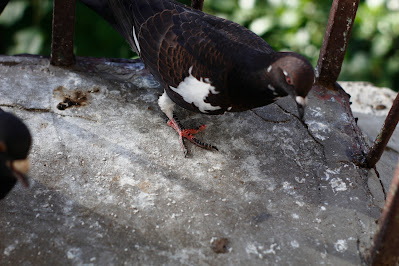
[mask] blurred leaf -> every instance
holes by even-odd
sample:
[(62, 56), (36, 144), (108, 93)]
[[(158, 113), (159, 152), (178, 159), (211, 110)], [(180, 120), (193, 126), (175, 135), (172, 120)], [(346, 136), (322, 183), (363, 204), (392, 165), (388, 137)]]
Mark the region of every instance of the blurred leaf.
[(4, 10), (1, 14), (0, 19), (0, 25), (10, 26), (20, 20), (23, 16), (25, 11), (28, 6), (28, 3), (24, 1), (10, 1)]
[(391, 37), (390, 36), (382, 35), (377, 35), (373, 38), (372, 43), (372, 52), (375, 56), (379, 57), (383, 56), (388, 53), (388, 52), (392, 46), (393, 41)]
[(280, 22), (279, 24), (283, 27), (289, 28), (294, 27), (299, 25), (300, 19), (300, 14), (294, 10), (286, 9), (282, 14), (280, 18)]
[(10, 49), (9, 53), (12, 54), (26, 53), (35, 54), (39, 53), (43, 44), (44, 39), (40, 29), (36, 27), (30, 27), (32, 28), (27, 28), (22, 30), (15, 33), (14, 38), (15, 43), (13, 47)]
[(235, 1), (231, 0), (209, 0), (210, 4), (209, 2), (210, 7), (218, 12), (229, 13), (233, 12), (235, 8), (239, 7), (238, 6)]
[(250, 25), (250, 30), (261, 36), (265, 34), (267, 32), (272, 28), (273, 28), (274, 24), (273, 20), (269, 17), (265, 17), (258, 18), (253, 21)]
[(238, 3), (240, 8), (243, 9), (253, 9), (255, 6), (256, 0), (239, 0)]

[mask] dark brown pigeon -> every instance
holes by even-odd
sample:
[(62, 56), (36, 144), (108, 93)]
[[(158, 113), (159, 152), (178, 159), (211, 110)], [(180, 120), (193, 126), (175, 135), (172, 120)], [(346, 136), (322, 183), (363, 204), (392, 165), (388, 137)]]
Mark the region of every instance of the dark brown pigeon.
[(275, 52), (267, 42), (246, 28), (231, 21), (207, 14), (172, 0), (80, 0), (105, 19), (125, 38), (133, 50), (138, 54), (154, 77), (163, 85), (164, 93), (159, 99), (159, 106), (169, 119), (168, 123), (179, 133), (181, 145), (187, 155), (183, 140), (187, 139), (198, 146), (208, 149), (217, 149), (213, 146), (201, 142), (192, 135), (202, 130), (204, 126), (197, 129), (184, 129), (173, 114), (175, 104), (188, 110), (210, 115), (216, 115), (228, 112), (237, 112), (271, 104), (279, 98), (289, 95), (295, 100), (301, 119), (303, 115), (306, 97), (314, 82), (314, 70), (308, 60), (299, 54), (290, 52)]
[(24, 123), (17, 117), (0, 109), (0, 199), (2, 199), (12, 190), (18, 179), (24, 186), (28, 186), (28, 180), (25, 175), (29, 169), (29, 162), (27, 159), (28, 153), (32, 142), (30, 132)]

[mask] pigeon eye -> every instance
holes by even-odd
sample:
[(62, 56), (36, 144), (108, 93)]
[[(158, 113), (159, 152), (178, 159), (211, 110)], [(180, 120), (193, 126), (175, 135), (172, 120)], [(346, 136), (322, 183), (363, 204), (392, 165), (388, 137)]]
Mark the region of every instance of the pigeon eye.
[(292, 79), (288, 76), (286, 76), (286, 80), (287, 84), (291, 85), (292, 87), (293, 83)]
[(292, 86), (293, 85), (293, 81), (285, 70), (283, 70), (283, 73), (286, 79), (286, 82), (287, 84)]

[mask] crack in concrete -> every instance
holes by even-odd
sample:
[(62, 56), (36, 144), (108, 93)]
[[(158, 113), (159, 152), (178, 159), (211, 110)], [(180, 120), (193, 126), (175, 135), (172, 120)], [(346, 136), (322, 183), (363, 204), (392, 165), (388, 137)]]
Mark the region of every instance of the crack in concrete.
[(294, 117), (306, 128), (308, 135), (318, 144), (323, 147), (323, 151), (324, 150), (324, 146), (320, 141), (315, 138), (309, 129), (307, 124), (295, 114), (288, 111), (281, 106), (279, 104), (275, 103), (284, 113)]
[(48, 113), (52, 113), (52, 111), (51, 109), (43, 108), (28, 108), (21, 105), (15, 104), (0, 104), (0, 107), (17, 108), (21, 110), (27, 111), (30, 112)]
[(82, 119), (93, 122), (98, 122), (97, 120), (82, 116), (78, 115), (68, 115), (57, 113), (52, 110), (48, 108), (28, 108), (18, 104), (0, 104), (0, 107), (15, 108), (25, 111), (29, 112), (42, 113), (50, 113), (56, 115), (58, 115), (64, 117), (74, 117)]
[(384, 199), (386, 202), (387, 196), (387, 194), (385, 189), (381, 178), (376, 166), (373, 167), (375, 168), (373, 168), (376, 174), (382, 189), (382, 191), (384, 195)]
[[(306, 130), (308, 134), (313, 140), (316, 143), (321, 147), (323, 153), (323, 157), (322, 160), (328, 168), (326, 153), (325, 155), (325, 147), (319, 140), (314, 137), (312, 133), (309, 129), (306, 123), (302, 120), (295, 114), (288, 111), (278, 104), (275, 103), (283, 112), (296, 118), (303, 126)], [(360, 237), (358, 237), (357, 240), (357, 251), (360, 261), (362, 265), (367, 265), (367, 263), (366, 259), (364, 255), (360, 250)], [(327, 240), (323, 232), (323, 231), (320, 230), (320, 235), (321, 237), (324, 242), (324, 252), (327, 253)], [(318, 186), (319, 203), (322, 204), (321, 199), (321, 195), (322, 191), (320, 189), (321, 183), (319, 179), (318, 182), (317, 186)], [(365, 233), (360, 223), (361, 220), (358, 216), (356, 210), (355, 212), (355, 216), (359, 226), (362, 233)], [(381, 180), (378, 173), (376, 169), (375, 170), (376, 172), (382, 188), (384, 195), (385, 200), (386, 198), (386, 193)], [(350, 161), (345, 161), (341, 160), (342, 161), (338, 161), (338, 163), (354, 163)], [(352, 128), (356, 135), (357, 132), (355, 128)]]
[[(322, 200), (321, 182), (320, 178), (317, 178), (317, 174), (315, 179), (317, 184), (317, 188), (318, 202), (319, 206), (324, 206)], [(323, 230), (320, 230), (317, 225), (315, 228), (319, 231), (321, 238), (324, 244), (323, 246), (324, 250), (324, 254), (327, 254), (328, 252), (328, 248), (327, 239), (325, 235), (324, 234)], [(325, 162), (326, 164), (327, 167), (327, 162)], [(324, 160), (326, 161), (325, 157)]]
[[(367, 262), (365, 254), (362, 253), (360, 249), (360, 245), (361, 239), (360, 241), (360, 236), (357, 237), (357, 242), (356, 244), (357, 248), (357, 252), (362, 266), (363, 265), (367, 265)], [(358, 226), (360, 229), (361, 234), (365, 234), (366, 233), (362, 226), (361, 221), (361, 220), (358, 215), (356, 209), (354, 212), (355, 216)]]
[(357, 247), (357, 251), (360, 259), (361, 265), (365, 266), (370, 264), (366, 262), (368, 261), (367, 260), (366, 258), (362, 253), (360, 250), (360, 239), (358, 236), (357, 240), (357, 244), (356, 242)]
[(296, 118), (303, 126), (306, 130), (307, 134), (309, 135), (311, 139), (321, 147), (323, 156), (322, 160), (327, 166), (327, 157), (325, 152), (325, 148), (323, 144), (317, 139), (313, 135), (311, 131), (309, 129), (307, 124), (301, 119), (296, 115), (288, 111), (278, 104), (276, 102), (275, 105), (279, 107), (284, 113), (292, 116)]
[(56, 132), (57, 138), (61, 147), (62, 156), (61, 159), (64, 160), (65, 160), (66, 164), (64, 165), (68, 165), (68, 160), (69, 162), (68, 156), (64, 155), (67, 153), (66, 145), (64, 141), (63, 140), (63, 136), (62, 138), (59, 128), (61, 127), (57, 126), (56, 116), (52, 116), (53, 124), (55, 132)]

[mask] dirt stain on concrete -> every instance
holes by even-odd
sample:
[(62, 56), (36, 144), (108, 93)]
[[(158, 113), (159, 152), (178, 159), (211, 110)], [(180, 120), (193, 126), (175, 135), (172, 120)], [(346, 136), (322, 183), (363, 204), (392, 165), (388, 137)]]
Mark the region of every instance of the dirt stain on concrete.
[(62, 86), (58, 86), (54, 91), (53, 93), (55, 98), (62, 100), (57, 104), (57, 109), (61, 110), (65, 110), (71, 107), (80, 107), (85, 106), (89, 103), (89, 99), (88, 94), (91, 93), (99, 92), (99, 88), (93, 88), (89, 90), (69, 89), (66, 88)]

